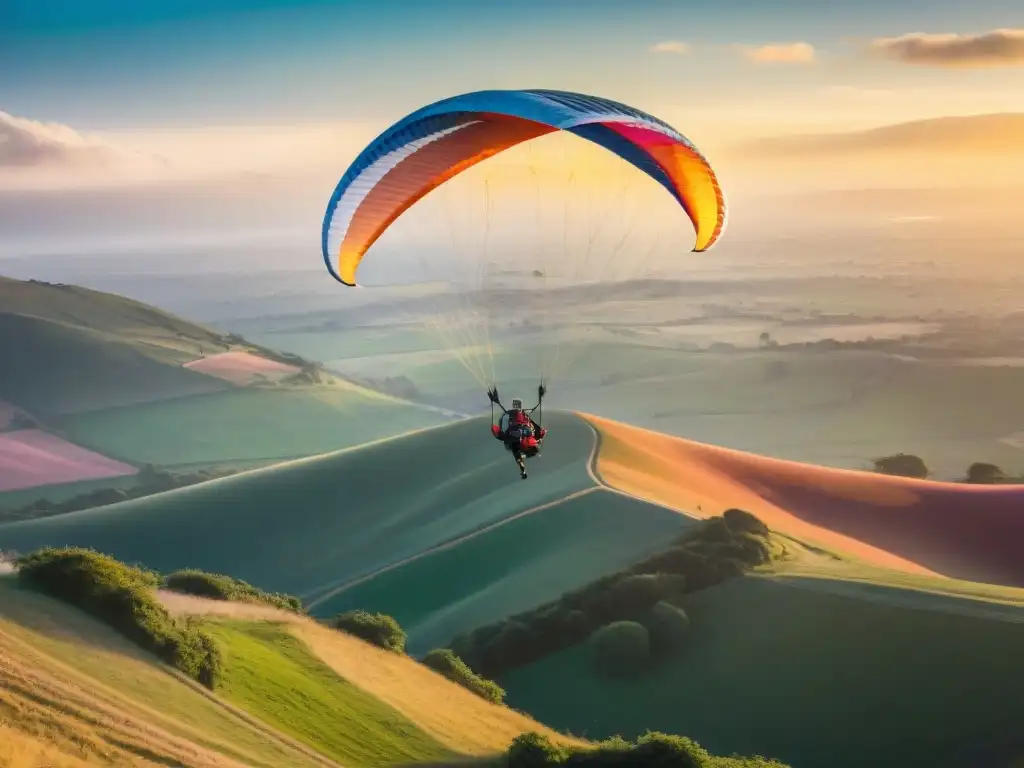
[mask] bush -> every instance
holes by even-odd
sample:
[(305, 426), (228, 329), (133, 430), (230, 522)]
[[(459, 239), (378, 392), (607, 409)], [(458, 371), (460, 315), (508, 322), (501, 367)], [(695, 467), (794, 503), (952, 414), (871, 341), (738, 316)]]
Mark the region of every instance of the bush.
[(372, 614), (362, 610), (352, 610), (339, 615), (330, 623), (333, 627), (352, 635), (386, 650), (398, 653), (404, 653), (407, 636), (395, 619), (390, 616), (379, 613)]
[(504, 701), (505, 691), (497, 683), (481, 677), (476, 674), (457, 656), (449, 649), (436, 649), (429, 652), (423, 659), (424, 664), (447, 678), (479, 696), (498, 705)]
[(629, 677), (644, 671), (651, 664), (651, 645), (649, 632), (642, 624), (632, 621), (619, 621), (608, 625), (595, 632), (591, 638), (594, 653), (593, 658), (596, 671), (601, 674), (612, 677)]
[(568, 755), (568, 750), (552, 743), (548, 737), (534, 732), (529, 732), (516, 737), (512, 742), (508, 752), (508, 768), (543, 768), (562, 764)]
[(927, 478), (930, 473), (923, 460), (918, 456), (900, 453), (894, 455), (882, 457), (873, 460), (874, 471), (878, 473), (922, 479)]
[(654, 732), (644, 735), (633, 744), (617, 736), (588, 748), (569, 748), (553, 744), (546, 736), (530, 732), (517, 737), (509, 748), (507, 765), (511, 768), (545, 768), (552, 766), (607, 768), (617, 767), (656, 768), (790, 768), (780, 762), (759, 757), (732, 757), (724, 758), (713, 756), (697, 743), (689, 738)]
[(163, 580), (163, 585), (167, 590), (208, 598), (228, 601), (261, 603), (296, 613), (303, 613), (303, 607), (300, 598), (288, 595), (265, 592), (245, 582), (225, 575), (208, 573), (198, 570), (179, 570), (169, 575)]
[(126, 565), (92, 550), (45, 548), (21, 557), (18, 562), (18, 577), (26, 584), (81, 609), (106, 623), (131, 640), (191, 677), (212, 688), (219, 674), (221, 659), (212, 639), (198, 630), (193, 624), (178, 624), (150, 592), (159, 584), (159, 577), (153, 572)]
[(649, 632), (651, 652), (655, 658), (663, 658), (670, 655), (683, 647), (688, 639), (690, 628), (690, 620), (684, 609), (662, 600), (654, 606), (642, 622)]

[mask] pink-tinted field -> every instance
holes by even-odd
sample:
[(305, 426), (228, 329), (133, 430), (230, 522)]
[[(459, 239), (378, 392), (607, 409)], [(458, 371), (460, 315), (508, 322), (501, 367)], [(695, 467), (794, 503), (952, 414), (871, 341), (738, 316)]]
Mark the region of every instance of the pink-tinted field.
[(266, 359), (247, 352), (236, 351), (217, 354), (185, 364), (186, 368), (242, 385), (250, 383), (260, 377), (274, 381), (299, 372), (297, 367)]
[(41, 486), (104, 478), (120, 477), (135, 474), (137, 469), (70, 443), (58, 437), (36, 429), (26, 429), (0, 434), (0, 491), (19, 490)]
[(6, 429), (14, 417), (16, 412), (13, 406), (3, 401), (0, 401), (0, 430)]

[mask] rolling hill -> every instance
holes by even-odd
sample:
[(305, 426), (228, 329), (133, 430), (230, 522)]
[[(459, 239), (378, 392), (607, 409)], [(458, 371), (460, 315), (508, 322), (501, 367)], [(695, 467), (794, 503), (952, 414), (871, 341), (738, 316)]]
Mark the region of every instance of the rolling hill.
[(635, 495), (678, 508), (694, 510), (701, 516), (718, 514), (730, 505), (753, 511), (772, 528), (820, 546), (850, 554), (873, 564), (914, 573), (933, 574), (1011, 586), (1024, 585), (1024, 486), (977, 486), (926, 481), (820, 467), (767, 458), (693, 442), (588, 416), (603, 438), (597, 469), (606, 482)]
[(408, 658), (390, 654), (294, 614), (167, 594), (171, 611), (201, 623), (215, 639), (225, 659), (224, 679), (214, 694), (164, 666), (112, 630), (61, 602), (19, 588), (10, 575), (0, 577), (0, 705), (4, 715), (0, 731), (0, 764), (21, 767), (80, 768), (97, 765), (142, 766), (175, 765), (183, 768), (274, 767), (326, 768), (459, 762), (492, 756), (505, 749), (515, 735), (533, 730), (573, 744), (522, 714), (484, 701)]
[[(483, 420), (469, 420), (99, 509), (0, 526), (0, 548), (25, 551), (44, 545), (85, 545), (165, 571), (187, 566), (225, 572), (267, 589), (302, 595), (314, 616), (329, 616), (352, 607), (394, 614), (408, 631), (411, 653), (446, 645), (454, 636), (552, 600), (659, 551), (699, 519), (733, 507), (749, 509), (795, 542), (796, 557), (686, 596), (683, 604), (694, 626), (686, 650), (666, 668), (633, 680), (608, 680), (592, 672), (588, 645), (579, 645), (501, 675), (511, 705), (555, 727), (590, 737), (636, 736), (651, 728), (689, 735), (715, 752), (763, 753), (807, 768), (853, 768), (869, 753), (880, 768), (917, 763), (965, 768), (981, 754), (1010, 759), (1024, 752), (1011, 740), (1023, 706), (1014, 691), (1024, 669), (1015, 650), (1024, 640), (1024, 590), (949, 578), (965, 574), (1014, 583), (1018, 487), (978, 488), (798, 465), (692, 443), (592, 417), (555, 412), (546, 423), (553, 435), (526, 483), (519, 481), (511, 461), (487, 436)], [(236, 624), (222, 631), (224, 641), (241, 646), (269, 642), (264, 632)], [(256, 706), (243, 689), (237, 702)]]
[(145, 498), (70, 514), (0, 526), (0, 548), (26, 551), (45, 545), (82, 545), (162, 570), (193, 567), (230, 574), (275, 591), (284, 591), (308, 598), (501, 520), (593, 487), (587, 463), (593, 448), (593, 433), (586, 423), (571, 415), (553, 414), (546, 423), (560, 439), (549, 444), (527, 484), (520, 481), (513, 461), (490, 436), (485, 420), (473, 419), (322, 456), (285, 463)]
[[(25, 489), (77, 483), (95, 483), (111, 474), (108, 469), (89, 469), (118, 463), (135, 467), (150, 463), (174, 468), (262, 463), (316, 454), (444, 422), (447, 416), (326, 373), (316, 365), (192, 323), (140, 302), (80, 287), (0, 278), (0, 362), (6, 374), (0, 378), (0, 419), (4, 444), (0, 446), (0, 488), (22, 490), (3, 505), (11, 506), (41, 497), (25, 498)], [(25, 448), (28, 427), (45, 429), (47, 450)], [(71, 466), (68, 455), (99, 454)]]
[(231, 386), (219, 379), (186, 369), (173, 359), (182, 352), (161, 346), (147, 347), (140, 341), (127, 341), (108, 333), (33, 316), (2, 312), (0, 316), (0, 360), (17, 360), (18, 364), (7, 368), (0, 387), (0, 397), (39, 417), (47, 419), (64, 415), (226, 390)]

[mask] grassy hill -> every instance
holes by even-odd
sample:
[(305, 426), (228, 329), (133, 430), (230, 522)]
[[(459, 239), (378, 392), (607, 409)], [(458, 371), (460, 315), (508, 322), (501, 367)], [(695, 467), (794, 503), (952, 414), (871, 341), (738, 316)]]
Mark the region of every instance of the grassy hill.
[(517, 734), (531, 730), (558, 736), (524, 715), (484, 701), (406, 657), (390, 654), (294, 615), (192, 598), (178, 601), (175, 610), (186, 612), (215, 638), (224, 659), (224, 674), (215, 694), (161, 665), (112, 630), (63, 603), (18, 587), (10, 575), (0, 580), (0, 709), (4, 712), (0, 763), (17, 768), (42, 765), (70, 768), (99, 765), (138, 766), (176, 765), (185, 768), (279, 768), (319, 768), (452, 763), (499, 754)]
[(984, 486), (937, 482), (806, 465), (705, 445), (588, 416), (601, 434), (602, 446), (597, 464), (602, 477), (617, 488), (667, 505), (696, 511), (701, 516), (717, 514), (734, 505), (760, 516), (770, 527), (823, 547), (852, 554), (868, 562), (898, 570), (1024, 587), (1024, 518), (1019, 513), (1024, 496), (1024, 485)]
[[(11, 413), (27, 426), (35, 423), (78, 445), (136, 466), (148, 463), (177, 468), (276, 461), (326, 452), (444, 422), (446, 416), (320, 371), (300, 371), (306, 362), (181, 319), (151, 306), (118, 296), (73, 286), (0, 278), (0, 365), (6, 373), (0, 380), (0, 402), (6, 430)], [(232, 382), (231, 364), (258, 370), (260, 362), (299, 374), (281, 382), (267, 378)], [(0, 497), (0, 504), (9, 507), (49, 495), (49, 491), (18, 491), (17, 499)], [(18, 472), (17, 456), (6, 461), (8, 474)]]
[[(984, 490), (803, 467), (798, 494), (790, 467), (746, 461), (716, 448), (682, 451), (668, 438), (588, 418), (557, 412), (548, 415), (551, 438), (526, 483), (519, 480), (511, 459), (488, 437), (486, 421), (474, 419), (90, 511), (0, 526), (0, 549), (30, 550), (44, 545), (81, 544), (164, 571), (190, 566), (230, 574), (265, 589), (301, 595), (319, 617), (354, 608), (391, 613), (408, 629), (413, 654), (450, 642), (454, 636), (546, 603), (669, 546), (675, 537), (692, 529), (696, 518), (752, 504), (795, 542), (796, 558), (681, 598), (693, 626), (682, 652), (655, 671), (629, 679), (609, 679), (594, 672), (590, 644), (579, 644), (498, 676), (512, 706), (555, 727), (594, 738), (620, 733), (632, 739), (650, 728), (689, 735), (716, 753), (763, 753), (804, 768), (851, 768), (869, 758), (880, 768), (925, 764), (941, 768), (978, 768), (977, 756), (1021, 757), (1011, 739), (1024, 710), (1016, 688), (1024, 671), (1018, 650), (1024, 640), (1024, 590), (954, 581), (912, 566), (918, 553), (891, 554), (872, 565), (862, 557), (884, 552), (884, 537), (865, 549), (856, 547), (868, 521), (906, 520), (923, 490), (972, 496), (971, 518), (955, 537), (970, 554), (971, 530), (993, 533), (1005, 516), (996, 500), (1014, 488)], [(394, 682), (398, 673), (352, 662), (352, 648), (325, 650), (331, 632), (303, 618), (274, 627), (251, 623), (267, 616), (231, 613), (202, 619), (228, 652), (225, 695), (230, 703), (296, 741), (351, 765), (366, 757), (350, 743), (310, 726), (347, 707), (370, 713), (377, 705), (349, 696), (321, 664), (349, 682), (399, 712), (406, 719), (383, 730), (404, 735), (398, 744), (382, 737), (380, 751), (446, 761), (457, 739), (427, 716), (437, 707)], [(816, 530), (834, 533), (827, 545), (800, 536)], [(276, 688), (252, 687), (272, 672)], [(623, 490), (602, 485), (590, 470), (593, 462), (606, 481)]]
[(18, 360), (0, 385), (0, 397), (37, 415), (60, 414), (226, 389), (225, 382), (180, 368), (182, 364), (201, 356), (203, 352), (223, 351), (228, 345), (223, 335), (147, 305), (123, 297), (74, 286), (0, 278), (0, 360)]
[(392, 614), (409, 633), (409, 652), (424, 653), (435, 647), (443, 647), (457, 635), (544, 603), (609, 573), (618, 570), (663, 547), (665, 542), (692, 524), (691, 519), (670, 510), (625, 497), (603, 489), (562, 501), (536, 513), (524, 516), (377, 573), (326, 596), (311, 606), (312, 611), (322, 616), (356, 608)]
[(16, 280), (0, 276), (0, 304), (7, 313), (34, 317), (115, 337), (148, 349), (158, 356), (173, 358), (176, 350), (178, 359), (183, 361), (197, 356), (199, 345), (224, 347), (224, 339), (222, 334), (153, 307), (118, 295), (88, 289), (79, 286)]
[(486, 420), (472, 419), (356, 448), (283, 464), (145, 498), (66, 515), (0, 526), (0, 548), (27, 551), (46, 545), (90, 546), (123, 559), (166, 571), (188, 566), (227, 573), (268, 589), (310, 597), (488, 525), (594, 485), (586, 465), (594, 444), (591, 427), (573, 415), (554, 413), (545, 418), (553, 436), (540, 459), (533, 461), (529, 482), (521, 482), (513, 460), (490, 435)]
[(5, 365), (5, 374), (0, 382), (0, 397), (34, 414), (45, 418), (136, 403), (227, 390), (227, 382), (180, 367), (173, 359), (176, 352), (163, 347), (145, 347), (140, 343), (130, 342), (109, 333), (26, 315), (2, 313), (0, 317), (0, 360), (17, 361), (17, 365)]
[[(749, 576), (691, 596), (683, 604), (694, 625), (689, 645), (682, 656), (653, 675), (630, 681), (610, 681), (594, 674), (587, 647), (579, 646), (513, 672), (499, 681), (507, 689), (509, 703), (553, 725), (593, 738), (618, 732), (628, 736), (654, 729), (686, 732), (713, 751), (761, 752), (805, 768), (852, 768), (863, 765), (867, 755), (878, 768), (912, 765), (968, 768), (971, 755), (988, 743), (998, 744), (1017, 731), (1024, 707), (1015, 683), (1024, 675), (1024, 659), (1018, 651), (1024, 641), (1024, 592), (1016, 592), (1017, 606), (1000, 617), (968, 610), (980, 601), (962, 598), (940, 608), (918, 599), (900, 606), (852, 592), (842, 594)], [(903, 598), (915, 598), (911, 591), (901, 591)]]
[(210, 696), (204, 689), (172, 673), (115, 632), (61, 602), (17, 588), (9, 576), (0, 581), (0, 656), (3, 660), (0, 699), (5, 714), (4, 725), (23, 737), (22, 750), (45, 749), (62, 756), (68, 766), (180, 764), (190, 766), (247, 765), (259, 768), (277, 768), (282, 765), (309, 767), (325, 764), (258, 721)]

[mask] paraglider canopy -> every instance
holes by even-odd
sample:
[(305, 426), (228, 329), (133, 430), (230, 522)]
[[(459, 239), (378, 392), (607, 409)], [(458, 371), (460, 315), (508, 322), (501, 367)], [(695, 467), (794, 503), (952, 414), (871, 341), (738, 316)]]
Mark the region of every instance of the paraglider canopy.
[(388, 128), (362, 151), (342, 177), (329, 201), (322, 229), (322, 254), (329, 273), (344, 285), (355, 286), (358, 267), (370, 247), (404, 211), (441, 184), (484, 160), (518, 144), (557, 131), (566, 131), (608, 149), (658, 182), (673, 196), (695, 227), (695, 251), (706, 251), (720, 238), (726, 223), (726, 203), (714, 171), (701, 153), (687, 138), (663, 121), (630, 106), (599, 97), (553, 90), (486, 90), (448, 98), (419, 109)]

